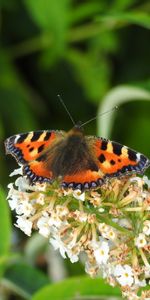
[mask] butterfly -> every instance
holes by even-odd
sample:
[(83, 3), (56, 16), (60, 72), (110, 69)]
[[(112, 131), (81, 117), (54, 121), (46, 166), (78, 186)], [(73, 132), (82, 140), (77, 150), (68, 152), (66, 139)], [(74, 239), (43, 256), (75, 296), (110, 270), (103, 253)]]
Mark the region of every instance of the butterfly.
[(116, 142), (108, 140), (104, 138), (93, 136), (85, 136), (81, 125), (77, 124), (68, 132), (51, 130), (33, 131), (12, 136), (5, 140), (6, 153), (14, 156), (19, 165), (23, 166), (23, 174), (26, 175), (32, 184), (39, 182), (41, 183), (46, 182), (51, 183), (57, 178), (60, 182), (61, 187), (66, 188), (78, 189), (82, 190), (99, 187), (109, 178), (131, 175), (133, 173), (137, 173), (142, 174), (146, 168), (150, 167), (150, 160), (144, 155)]

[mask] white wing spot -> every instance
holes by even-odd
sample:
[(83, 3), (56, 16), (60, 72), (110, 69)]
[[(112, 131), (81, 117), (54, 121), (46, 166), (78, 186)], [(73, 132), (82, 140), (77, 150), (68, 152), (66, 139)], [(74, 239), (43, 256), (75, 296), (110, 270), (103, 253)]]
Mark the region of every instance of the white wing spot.
[(138, 153), (135, 155), (137, 156), (137, 160), (140, 161), (141, 159), (141, 155), (142, 154)]
[(14, 142), (14, 144), (17, 143), (17, 142), (20, 137), (19, 133), (18, 135), (16, 135)]

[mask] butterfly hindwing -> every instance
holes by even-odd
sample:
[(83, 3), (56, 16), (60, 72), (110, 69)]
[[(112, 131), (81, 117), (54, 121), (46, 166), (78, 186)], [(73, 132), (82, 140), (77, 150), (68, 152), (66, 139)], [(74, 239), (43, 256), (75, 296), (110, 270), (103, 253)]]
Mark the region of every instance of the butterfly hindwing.
[(74, 189), (78, 189), (82, 190), (86, 189), (95, 188), (103, 183), (103, 179), (99, 172), (90, 170), (84, 170), (84, 171), (71, 175), (66, 175), (63, 179), (62, 185), (64, 188), (66, 187)]
[(44, 162), (38, 162), (36, 159), (35, 161), (31, 161), (30, 163), (23, 166), (23, 171), (24, 175), (28, 175), (27, 176), (30, 180), (32, 183), (39, 182), (47, 182), (51, 183), (53, 179), (53, 175), (52, 173), (47, 167)]
[(140, 173), (142, 174), (146, 168), (150, 165), (150, 162), (148, 158), (142, 154), (135, 151), (125, 146), (118, 143), (101, 138), (95, 138), (95, 142), (93, 138), (93, 148), (96, 156), (98, 160), (98, 164), (101, 171), (104, 173), (105, 177), (115, 177), (124, 175), (128, 175), (134, 173)]

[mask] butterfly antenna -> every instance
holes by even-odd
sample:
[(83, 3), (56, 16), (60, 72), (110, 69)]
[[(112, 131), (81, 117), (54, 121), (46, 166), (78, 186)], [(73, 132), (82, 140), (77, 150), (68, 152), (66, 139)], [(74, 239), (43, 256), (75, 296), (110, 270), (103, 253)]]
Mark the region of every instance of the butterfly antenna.
[(111, 109), (100, 114), (99, 114), (95, 117), (94, 117), (82, 124), (81, 125), (80, 127), (82, 127), (94, 120), (97, 119), (97, 118), (102, 116), (108, 113), (110, 113), (118, 109), (118, 106), (116, 106)]
[(63, 100), (59, 94), (57, 96), (65, 109), (69, 116), (74, 126), (76, 124), (74, 120), (66, 106)]

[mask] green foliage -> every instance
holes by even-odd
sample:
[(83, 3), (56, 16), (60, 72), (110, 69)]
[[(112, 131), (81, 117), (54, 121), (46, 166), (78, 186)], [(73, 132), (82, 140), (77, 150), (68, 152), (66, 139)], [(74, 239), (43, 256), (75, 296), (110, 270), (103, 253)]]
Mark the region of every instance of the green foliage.
[(30, 0), (26, 1), (26, 0), (24, 2), (31, 16), (35, 22), (37, 26), (41, 28), (42, 31), (47, 33), (47, 37), (51, 43), (51, 47), (47, 50), (46, 51), (46, 57), (50, 64), (50, 62), (54, 62), (58, 54), (60, 57), (66, 49), (66, 44), (65, 40), (66, 33), (68, 26), (68, 15), (69, 1), (67, 0), (59, 1), (48, 0), (50, 1), (44, 0), (36, 0), (38, 1)]
[(36, 269), (24, 263), (18, 263), (14, 262), (16, 263), (8, 267), (4, 275), (3, 283), (4, 283), (6, 287), (10, 288), (12, 291), (25, 298), (26, 299), (31, 299), (31, 296), (37, 291), (42, 288), (49, 283), (48, 279), (43, 273)]
[(99, 102), (100, 95), (104, 94), (105, 92), (108, 88), (108, 84), (109, 68), (107, 63), (105, 59), (103, 61), (103, 54), (101, 58), (102, 62), (100, 66), (98, 62), (100, 58), (94, 55), (93, 51), (92, 50), (88, 52), (90, 53), (84, 54), (78, 51), (70, 51), (67, 55), (67, 56), (74, 67), (74, 71), (75, 75), (77, 78), (78, 82), (82, 83), (83, 86), (85, 91), (86, 96), (93, 100), (94, 101)]
[[(83, 296), (104, 295), (119, 295), (118, 291), (107, 286), (99, 279), (93, 280), (82, 277), (66, 280), (61, 283), (44, 286), (49, 283), (48, 272), (50, 266), (45, 254), (47, 250), (47, 240), (42, 240), (36, 236), (28, 240), (15, 229), (13, 231), (13, 246), (10, 247), (12, 234), (10, 216), (5, 194), (2, 189), (7, 190), (8, 174), (17, 166), (12, 159), (5, 160), (3, 142), (6, 137), (21, 132), (39, 129), (69, 129), (71, 125), (68, 117), (56, 97), (58, 93), (62, 94), (64, 101), (76, 121), (80, 119), (84, 122), (98, 114), (110, 109), (116, 105), (120, 107), (118, 111), (98, 119), (98, 134), (128, 145), (149, 156), (150, 151), (149, 138), (150, 121), (149, 117), (150, 107), (150, 79), (149, 75), (150, 55), (149, 31), (150, 27), (150, 5), (148, 1), (122, 0), (108, 1), (104, 0), (84, 1), (62, 0), (58, 1), (48, 0), (20, 0), (7, 1), (1, 0), (1, 17), (0, 84), (0, 138), (1, 146), (0, 175), (1, 182), (0, 195), (0, 268), (1, 284), (4, 289), (4, 299), (8, 300), (14, 293), (22, 298), (35, 300), (51, 298), (57, 300), (61, 294), (61, 299), (68, 299), (75, 296), (77, 291)], [(83, 272), (81, 265), (64, 263), (66, 274), (73, 276)], [(87, 129), (87, 134), (96, 134), (96, 124), (92, 121)], [(13, 261), (14, 252), (18, 254), (23, 251), (20, 262)], [(39, 265), (45, 271), (45, 276), (39, 269)], [(28, 266), (25, 261), (32, 264), (32, 268)]]
[[(24, 82), (18, 77), (20, 77), (10, 59), (4, 51), (0, 51), (0, 63), (1, 67), (0, 80), (0, 98), (3, 100), (0, 105), (1, 107), (0, 113), (0, 117), (2, 121), (3, 128), (1, 130), (4, 136), (7, 127), (6, 125), (9, 120), (9, 132), (13, 132), (12, 133), (18, 129), (18, 122), (21, 131), (28, 130), (32, 127), (35, 128), (36, 120), (35, 122), (34, 117), (32, 114), (30, 101), (30, 97), (29, 90), (25, 86)], [(15, 116), (13, 115), (15, 112)]]
[(150, 16), (146, 12), (132, 11), (133, 12), (125, 13), (127, 12), (123, 13), (106, 15), (102, 15), (99, 19), (100, 21), (108, 23), (109, 22), (115, 22), (119, 27), (119, 23), (121, 26), (129, 23), (134, 24), (145, 27), (145, 28), (150, 29)]
[(84, 276), (82, 277), (72, 278), (59, 283), (58, 283), (45, 287), (40, 291), (35, 294), (32, 298), (32, 300), (39, 300), (51, 298), (57, 300), (66, 300), (75, 299), (75, 297), (80, 297), (87, 296), (85, 297), (92, 296), (98, 296), (100, 300), (100, 296), (120, 296), (120, 293), (118, 289), (114, 288), (111, 287), (105, 284), (104, 284), (103, 280), (99, 279), (91, 279)]
[(86, 1), (88, 2), (82, 3), (81, 2), (80, 6), (76, 6), (73, 10), (70, 10), (69, 15), (69, 20), (71, 24), (73, 24), (77, 23), (81, 21), (82, 22), (88, 18), (95, 15), (95, 14), (103, 10), (104, 4), (102, 2), (94, 1), (90, 2)]
[(0, 188), (0, 242), (0, 278), (4, 272), (5, 266), (9, 257), (10, 248), (11, 238), (11, 225), (10, 214), (8, 204), (6, 200), (6, 196), (1, 187)]

